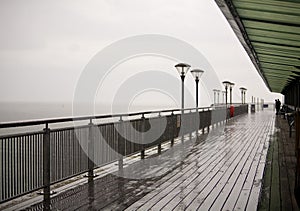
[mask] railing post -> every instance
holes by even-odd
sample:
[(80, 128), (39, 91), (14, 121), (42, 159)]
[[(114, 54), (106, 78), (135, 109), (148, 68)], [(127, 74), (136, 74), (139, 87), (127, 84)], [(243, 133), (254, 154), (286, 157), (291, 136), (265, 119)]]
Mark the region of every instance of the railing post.
[(181, 135), (181, 141), (182, 145), (184, 142), (185, 130), (184, 126), (186, 126), (183, 124), (187, 122), (183, 121), (184, 117), (184, 110), (181, 111), (180, 122), (180, 132), (183, 133), (179, 135)]
[[(211, 110), (208, 109), (208, 122), (212, 123), (212, 130), (213, 128), (213, 124), (215, 124), (211, 121), (213, 121), (212, 117), (212, 113)], [(207, 130), (209, 134), (210, 131), (210, 124), (209, 123)]]
[(202, 121), (202, 134), (206, 133), (205, 132), (205, 124), (207, 120), (206, 119), (206, 115), (205, 110), (202, 110), (202, 117), (203, 117), (201, 121), (201, 116), (200, 119), (200, 124), (201, 122)]
[[(189, 119), (188, 123), (189, 121), (189, 130), (190, 130), (192, 129), (193, 125), (191, 121), (192, 121), (192, 112), (190, 109)], [(189, 135), (189, 140), (193, 139), (192, 138), (192, 132), (190, 131)]]
[(44, 209), (46, 210), (50, 210), (50, 130), (48, 127), (48, 123), (46, 123), (46, 127), (42, 130), (44, 131), (43, 138), (43, 181), (44, 189), (43, 187), (44, 203)]
[(174, 144), (174, 138), (175, 134), (174, 136), (175, 130), (176, 128), (177, 130), (176, 126), (177, 128), (177, 120), (175, 120), (175, 116), (173, 110), (171, 114), (172, 124), (172, 128), (171, 133), (172, 131), (171, 146), (175, 145)]
[(141, 159), (144, 159), (145, 157), (145, 150), (143, 148), (141, 151)]
[[(157, 150), (158, 154), (161, 154), (161, 137), (159, 137), (159, 142), (157, 146)], [(159, 111), (159, 118), (158, 116), (159, 120), (159, 125), (161, 129), (161, 115)], [(163, 132), (162, 137), (164, 134)]]
[(144, 113), (141, 118), (142, 120), (142, 146), (141, 155), (141, 159), (144, 159), (145, 157), (145, 151), (144, 146), (145, 142), (144, 144), (145, 140), (145, 120), (146, 122), (145, 118)]
[(123, 136), (122, 135), (124, 132), (124, 123), (122, 117), (123, 116), (120, 116), (119, 125), (118, 143), (118, 151), (119, 155), (118, 164), (119, 176), (122, 176), (123, 174), (123, 155), (125, 151), (125, 146), (124, 142), (125, 140)]
[(161, 143), (159, 143), (157, 147), (158, 147), (158, 154), (161, 154)]
[(88, 176), (88, 181), (91, 182), (95, 176), (94, 173), (94, 165), (95, 167), (94, 160), (94, 150), (95, 132), (95, 126), (92, 122), (92, 119), (90, 119), (89, 128), (88, 145), (88, 173), (87, 178)]

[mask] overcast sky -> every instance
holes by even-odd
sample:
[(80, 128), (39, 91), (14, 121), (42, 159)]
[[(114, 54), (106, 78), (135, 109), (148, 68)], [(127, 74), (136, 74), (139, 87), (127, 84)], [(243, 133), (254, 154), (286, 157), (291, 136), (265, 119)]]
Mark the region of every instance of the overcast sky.
[[(234, 101), (240, 101), (240, 92), (238, 88), (242, 86), (247, 88), (247, 101), (251, 101), (251, 96), (262, 98), (266, 101), (272, 101), (280, 96), (269, 92), (223, 15), (213, 0), (191, 0), (187, 1), (179, 0), (128, 0), (62, 1), (0, 0), (0, 101), (72, 101), (75, 89), (82, 72), (93, 56), (109, 45), (119, 40), (136, 35), (151, 34), (166, 35), (188, 43), (197, 49), (208, 61), (216, 73), (220, 81), (227, 80), (233, 81), (236, 85), (234, 89)], [(174, 62), (166, 59), (146, 57), (125, 63), (117, 68), (123, 74), (115, 74), (115, 77), (108, 77), (104, 84), (108, 94), (104, 98), (100, 96), (102, 102), (111, 101), (118, 84), (137, 72), (146, 71), (150, 68), (156, 68), (171, 71), (174, 76), (179, 78), (174, 66)], [(150, 98), (152, 103), (158, 103), (166, 97), (162, 94), (152, 91), (136, 97), (145, 103)], [(190, 90), (194, 90), (194, 83), (193, 78), (189, 76), (185, 82)], [(206, 85), (202, 82), (201, 89)], [(213, 92), (211, 90), (205, 90), (204, 92)], [(203, 93), (202, 95), (209, 95), (209, 93)], [(149, 64), (155, 65), (150, 67)]]

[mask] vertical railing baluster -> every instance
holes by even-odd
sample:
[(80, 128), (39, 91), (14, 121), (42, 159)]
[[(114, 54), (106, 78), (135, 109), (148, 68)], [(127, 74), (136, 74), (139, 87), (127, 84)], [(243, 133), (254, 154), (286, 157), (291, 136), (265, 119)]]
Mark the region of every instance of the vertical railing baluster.
[(73, 135), (71, 130), (69, 130), (70, 148), (71, 146), (70, 155), (71, 153), (70, 160), (70, 174), (73, 175), (74, 173), (74, 166), (73, 166), (75, 158), (74, 155), (74, 144)]
[(19, 167), (21, 167), (20, 171), (21, 169), (20, 174), (20, 179), (21, 185), (20, 183), (21, 188), (21, 192), (24, 192), (25, 191), (24, 186), (25, 181), (24, 180), (24, 171), (25, 173), (24, 164), (24, 140), (22, 136), (20, 139), (21, 149), (20, 147), (21, 155), (20, 153), (21, 158), (20, 162), (21, 166)]
[(29, 187), (28, 189), (29, 185), (29, 173), (30, 169), (29, 162), (29, 138), (27, 134), (25, 137), (25, 191), (28, 191)]
[(43, 139), (43, 135), (39, 135), (38, 140), (38, 165), (39, 169), (38, 170), (38, 182), (39, 186), (43, 185), (43, 183), (42, 178), (43, 178), (42, 174), (43, 162), (42, 163), (43, 159), (43, 145), (42, 141)]
[(59, 179), (65, 177), (66, 173), (66, 164), (65, 164), (67, 156), (66, 154), (67, 150), (66, 143), (66, 135), (65, 131), (61, 131), (62, 135), (62, 136), (61, 140), (60, 138), (61, 144), (63, 147), (61, 153), (61, 171), (62, 173), (60, 177), (59, 178)]
[(9, 197), (12, 197), (14, 193), (13, 191), (14, 183), (14, 176), (13, 172), (14, 166), (14, 162), (13, 155), (14, 157), (13, 144), (13, 138), (9, 138), (10, 146), (9, 152), (10, 154), (10, 165), (9, 163), (10, 167), (10, 193)]
[(3, 180), (3, 175), (2, 177), (3, 169), (3, 162), (2, 157), (4, 149), (3, 150), (2, 143), (2, 139), (0, 139), (0, 146), (1, 148), (0, 153), (1, 151), (0, 156), (0, 199), (2, 202), (3, 198), (3, 192), (2, 194), (3, 188), (3, 184), (2, 186)]
[(63, 148), (59, 145), (60, 143), (59, 141), (60, 131), (54, 131), (53, 133), (52, 131), (53, 141), (53, 149), (51, 149), (52, 153), (51, 156), (52, 158), (53, 154), (57, 157), (54, 159), (52, 159), (52, 164), (54, 169), (53, 170), (54, 172), (52, 174), (53, 180), (58, 177), (59, 174), (60, 176), (60, 167), (59, 163), (60, 159), (60, 148)]
[(35, 161), (36, 169), (36, 175), (35, 173), (36, 179), (35, 177), (36, 181), (35, 179), (36, 183), (36, 188), (40, 186), (39, 180), (40, 176), (39, 175), (40, 169), (40, 165), (39, 161), (40, 155), (39, 151), (40, 149), (39, 140), (40, 142), (39, 135), (36, 135), (35, 137), (35, 141), (34, 141), (36, 145), (35, 148), (36, 157), (35, 155), (36, 163)]
[(64, 147), (63, 136), (63, 131), (58, 131), (57, 141), (58, 147), (57, 155), (58, 155), (56, 159), (59, 161), (57, 161), (58, 163), (58, 168), (57, 166), (58, 170), (59, 170), (57, 176), (56, 174), (56, 178), (60, 178), (63, 177), (63, 166), (64, 168), (63, 161), (64, 156), (63, 158)]
[(29, 146), (30, 162), (29, 161), (30, 168), (30, 172), (29, 170), (30, 175), (29, 179), (30, 183), (29, 184), (29, 189), (32, 190), (33, 186), (33, 180), (34, 168), (33, 161), (34, 157), (32, 144), (32, 135), (29, 135)]
[(3, 143), (3, 139), (0, 139), (0, 145), (1, 149), (0, 158), (0, 200), (2, 201), (4, 199), (3, 194), (4, 189), (3, 184), (4, 179), (3, 176), (4, 169), (3, 168), (3, 162), (4, 162), (3, 158), (4, 150)]
[(33, 179), (33, 184), (32, 188), (36, 188), (37, 187), (36, 184), (36, 165), (37, 167), (36, 163), (37, 159), (36, 152), (36, 141), (35, 137), (37, 136), (33, 135), (32, 138), (32, 144), (33, 148), (32, 146), (33, 160), (32, 158), (33, 164), (32, 163), (33, 169), (33, 173), (32, 171)]
[[(14, 196), (14, 193), (15, 195), (17, 191), (16, 188), (18, 186), (16, 182), (17, 182), (19, 178), (17, 177), (16, 170), (17, 166), (16, 165), (18, 162), (16, 156), (17, 156), (16, 153), (18, 153), (14, 150), (19, 148), (17, 147), (19, 146), (15, 146), (15, 142), (18, 137), (15, 137), (6, 139), (3, 140), (8, 140), (11, 144), (11, 148), (3, 148), (3, 152), (2, 153), (4, 154), (6, 150), (11, 156), (11, 159), (9, 164), (10, 168), (10, 170), (12, 171), (8, 172), (10, 177), (11, 177), (11, 184), (14, 185), (10, 187), (10, 194), (13, 194), (10, 196)], [(5, 166), (4, 165), (2, 171), (8, 171), (5, 168)], [(1, 178), (4, 180), (5, 180), (5, 178)], [(4, 177), (6, 176), (4, 175), (3, 175)]]
[(72, 170), (74, 175), (76, 172), (76, 165), (77, 161), (76, 152), (76, 147), (77, 143), (76, 145), (76, 140), (74, 136), (74, 131), (75, 133), (74, 128), (71, 132), (73, 145), (73, 166)]
[(64, 144), (64, 148), (63, 155), (64, 156), (63, 163), (64, 164), (63, 171), (64, 173), (62, 178), (66, 177), (68, 174), (68, 162), (69, 152), (68, 141), (67, 132), (65, 129), (63, 132), (64, 136), (63, 134), (63, 140), (62, 140)]
[(21, 193), (22, 191), (21, 187), (22, 185), (21, 177), (22, 179), (21, 172), (22, 172), (21, 169), (21, 159), (22, 161), (21, 153), (22, 149), (21, 148), (21, 144), (22, 140), (21, 137), (19, 137), (17, 138), (18, 142), (17, 146), (18, 150), (17, 155), (18, 156), (17, 163), (17, 178), (18, 180), (17, 185), (18, 189), (18, 193)]
[[(3, 172), (4, 178), (3, 176), (4, 180), (4, 198), (7, 198), (7, 188), (8, 190), (7, 185), (7, 160), (6, 155), (8, 150), (3, 150), (4, 165)], [(7, 144), (7, 139), (4, 139), (4, 149), (7, 149), (6, 142)]]

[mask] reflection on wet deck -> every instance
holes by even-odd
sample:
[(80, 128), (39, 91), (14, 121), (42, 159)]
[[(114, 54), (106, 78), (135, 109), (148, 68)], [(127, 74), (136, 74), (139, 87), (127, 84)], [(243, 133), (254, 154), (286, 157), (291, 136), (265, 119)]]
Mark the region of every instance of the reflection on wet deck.
[[(122, 173), (124, 177), (112, 174), (97, 179), (89, 183), (59, 194), (51, 198), (50, 209), (55, 210), (97, 210), (101, 209), (114, 210), (157, 210), (161, 209), (168, 210), (176, 209), (180, 210), (184, 209), (191, 210), (199, 209), (204, 210), (223, 210), (243, 209), (256, 210), (258, 203), (270, 137), (274, 132), (275, 115), (271, 112), (266, 111), (260, 113), (245, 115), (231, 119), (224, 127), (220, 126), (211, 130), (210, 134), (201, 135), (200, 139), (187, 140), (182, 144), (178, 144), (156, 157), (151, 157), (127, 166)], [(27, 208), (27, 210), (38, 210), (43, 209), (43, 202)]]

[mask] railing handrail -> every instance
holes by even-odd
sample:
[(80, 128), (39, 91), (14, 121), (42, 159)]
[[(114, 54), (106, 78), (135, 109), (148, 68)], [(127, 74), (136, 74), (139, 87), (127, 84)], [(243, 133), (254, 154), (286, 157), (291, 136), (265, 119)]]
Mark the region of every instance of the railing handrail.
[[(98, 115), (92, 115), (73, 117), (53, 118), (42, 119), (34, 120), (17, 121), (5, 122), (0, 122), (0, 129), (3, 128), (22, 127), (27, 126), (46, 125), (47, 128), (49, 124), (60, 123), (76, 121), (91, 120), (98, 119), (102, 119), (120, 117), (125, 117), (141, 115), (156, 113), (160, 113), (175, 112), (190, 110), (196, 110), (196, 107), (192, 107), (194, 108), (176, 109), (158, 110), (146, 111), (127, 113), (114, 114)], [(202, 110), (206, 109), (210, 109), (213, 107), (200, 107), (197, 109)]]

